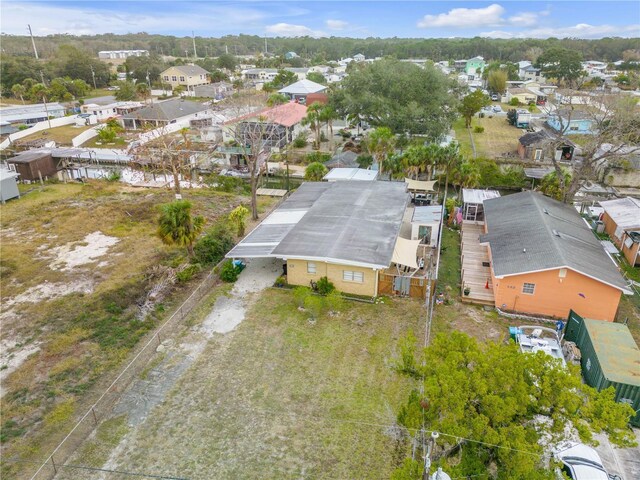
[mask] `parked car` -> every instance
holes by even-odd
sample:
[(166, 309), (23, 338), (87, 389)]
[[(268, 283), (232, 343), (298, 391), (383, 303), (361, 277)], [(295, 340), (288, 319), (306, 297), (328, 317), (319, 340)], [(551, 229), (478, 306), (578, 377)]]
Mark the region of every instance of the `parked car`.
[(497, 106), (493, 106), (492, 111), (493, 109), (493, 112), (497, 113), (502, 112), (502, 108), (500, 106), (496, 105)]
[(494, 93), (494, 94), (491, 95), (491, 100), (494, 101), (499, 101), (500, 99), (499, 95)]
[[(608, 474), (597, 452), (592, 448), (583, 444), (571, 442), (566, 442), (558, 446), (554, 453), (554, 457), (562, 463), (561, 471), (572, 480), (621, 480), (620, 476)], [(558, 470), (558, 478), (563, 478)]]

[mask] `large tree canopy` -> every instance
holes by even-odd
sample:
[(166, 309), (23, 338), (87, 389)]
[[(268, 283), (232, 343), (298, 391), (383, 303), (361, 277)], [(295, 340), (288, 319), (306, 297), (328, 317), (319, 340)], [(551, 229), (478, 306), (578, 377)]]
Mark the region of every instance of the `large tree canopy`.
[(537, 59), (536, 65), (540, 68), (545, 77), (550, 78), (554, 78), (558, 80), (563, 81), (570, 85), (583, 76), (582, 62), (582, 57), (581, 52), (559, 47), (553, 47), (546, 50)]
[(523, 480), (556, 479), (544, 458), (550, 451), (541, 446), (541, 438), (550, 443), (561, 441), (566, 427), (573, 425), (584, 441), (590, 441), (592, 432), (605, 431), (614, 443), (629, 446), (633, 444), (633, 433), (626, 423), (634, 413), (629, 405), (615, 402), (613, 388), (600, 392), (582, 383), (576, 367), (563, 368), (556, 359), (543, 353), (523, 354), (513, 343), (508, 345), (491, 342), (481, 343), (461, 332), (437, 335), (432, 344), (416, 358), (414, 349), (415, 339), (410, 339), (403, 347), (401, 370), (419, 381), (423, 389), (413, 391), (398, 416), (399, 423), (414, 431), (422, 428), (442, 432), (435, 454), (437, 462), (446, 466), (446, 471), (453, 477), (485, 474), (489, 466), (497, 468), (497, 479)]
[(456, 100), (451, 92), (452, 84), (446, 77), (430, 65), (426, 65), (424, 69), (412, 64), (392, 59), (385, 59), (368, 64), (358, 64), (343, 81), (340, 88), (331, 94), (331, 102), (339, 113), (357, 119), (363, 120), (374, 126), (387, 126), (395, 133), (425, 134), (432, 139), (436, 139), (447, 132), (456, 115)]

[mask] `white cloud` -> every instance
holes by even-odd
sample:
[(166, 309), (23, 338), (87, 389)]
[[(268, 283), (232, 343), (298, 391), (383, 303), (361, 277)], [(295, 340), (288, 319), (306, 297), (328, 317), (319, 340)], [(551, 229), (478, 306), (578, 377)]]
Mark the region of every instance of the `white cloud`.
[(493, 4), (487, 7), (475, 9), (463, 8), (455, 8), (446, 13), (435, 15), (426, 15), (418, 22), (417, 26), (421, 28), (438, 27), (454, 27), (458, 28), (469, 27), (476, 27), (500, 25), (503, 21), (501, 17), (505, 10), (500, 4)]
[(348, 22), (340, 20), (339, 20), (330, 19), (325, 21), (327, 28), (328, 28), (332, 30), (344, 30), (349, 25)]
[[(77, 35), (111, 33), (119, 34), (144, 31), (152, 33), (176, 33), (177, 29), (189, 31), (193, 30), (200, 35), (226, 34), (232, 29), (249, 33), (259, 33), (263, 31), (264, 25), (270, 18), (274, 18), (275, 14), (240, 4), (236, 6), (209, 4), (198, 2), (194, 8), (181, 7), (177, 9), (159, 9), (147, 14), (113, 9), (96, 8), (88, 1), (86, 6), (66, 5), (50, 5), (38, 3), (10, 2), (2, 2), (2, 14), (0, 18), (0, 30), (6, 34), (24, 35), (26, 31), (26, 24), (30, 23), (35, 35), (45, 35), (59, 33)], [(295, 8), (284, 12), (279, 12), (278, 16), (294, 16), (300, 13)]]
[(297, 25), (285, 23), (276, 23), (278, 24), (268, 25), (266, 28), (267, 33), (271, 33), (279, 36), (294, 37), (308, 36), (317, 37), (326, 36), (325, 32), (313, 30), (310, 28), (303, 25)]
[(536, 25), (538, 22), (538, 18), (539, 14), (531, 12), (523, 12), (513, 16), (508, 19), (508, 23), (509, 23), (515, 26), (524, 26), (524, 27)]
[(564, 27), (543, 27), (525, 30), (511, 32), (498, 30), (483, 32), (479, 36), (491, 38), (547, 38), (551, 37), (562, 38), (600, 38), (608, 36), (633, 37), (638, 35), (640, 28), (640, 24), (626, 25), (602, 25), (578, 24), (577, 25)]

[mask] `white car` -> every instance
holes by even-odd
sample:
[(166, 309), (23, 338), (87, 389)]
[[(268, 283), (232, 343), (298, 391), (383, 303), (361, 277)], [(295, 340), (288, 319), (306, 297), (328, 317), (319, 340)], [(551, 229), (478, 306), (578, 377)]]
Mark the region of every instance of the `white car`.
[(554, 457), (562, 463), (562, 471), (570, 480), (621, 480), (619, 476), (615, 475), (611, 475), (607, 473), (597, 452), (592, 448), (586, 445), (578, 443), (568, 442), (558, 446), (554, 453)]

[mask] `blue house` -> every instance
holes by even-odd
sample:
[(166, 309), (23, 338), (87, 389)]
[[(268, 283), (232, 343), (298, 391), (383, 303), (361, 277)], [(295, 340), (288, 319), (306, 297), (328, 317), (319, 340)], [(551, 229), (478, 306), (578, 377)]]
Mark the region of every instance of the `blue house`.
[(570, 110), (565, 109), (561, 110), (558, 110), (548, 117), (547, 124), (556, 131), (560, 132), (564, 135), (579, 134), (594, 134), (596, 129), (594, 119), (588, 113), (578, 110)]

